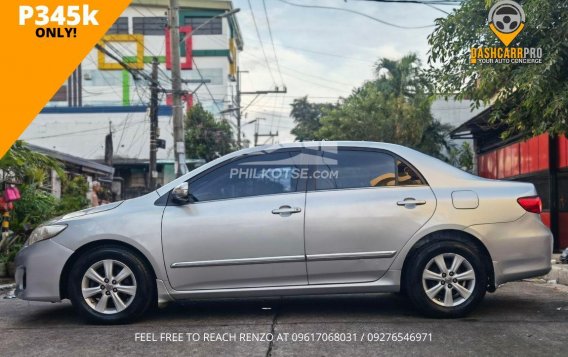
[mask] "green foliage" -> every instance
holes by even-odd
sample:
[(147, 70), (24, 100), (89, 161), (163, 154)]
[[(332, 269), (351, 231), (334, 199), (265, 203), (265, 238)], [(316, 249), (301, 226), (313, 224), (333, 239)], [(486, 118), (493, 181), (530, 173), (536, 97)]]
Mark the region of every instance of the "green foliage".
[[(0, 160), (0, 169), (5, 177), (22, 184), (18, 185), (22, 198), (14, 203), (14, 210), (10, 212), (11, 217), (10, 228), (14, 234), (4, 234), (0, 246), (0, 261), (12, 261), (30, 231), (40, 224), (56, 216), (87, 207), (88, 203), (86, 196), (88, 185), (84, 177), (78, 176), (69, 181), (60, 163), (43, 154), (32, 151), (21, 141), (17, 141)], [(55, 171), (62, 181), (63, 190), (60, 202), (48, 192), (41, 188), (46, 181), (51, 170)]]
[(463, 143), (460, 149), (460, 154), (458, 159), (459, 161), (459, 167), (465, 171), (472, 173), (473, 172), (474, 160), (474, 156), (473, 151), (470, 144), (467, 142), (463, 142)]
[(9, 257), (7, 253), (2, 253), (1, 249), (0, 251), (0, 264), (5, 264), (9, 262)]
[(317, 140), (321, 139), (319, 136), (318, 132), (321, 127), (320, 119), (325, 112), (335, 108), (336, 106), (330, 103), (310, 103), (307, 96), (301, 98), (295, 99), (291, 105), (292, 109), (290, 114), (296, 124), (294, 128), (291, 131), (298, 141)]
[(188, 158), (197, 159), (202, 159), (209, 161), (229, 153), (235, 150), (236, 146), (232, 130), (228, 122), (224, 120), (217, 121), (212, 114), (204, 109), (200, 104), (195, 104), (187, 114), (185, 125), (185, 136), (186, 154)]
[(17, 241), (17, 242), (11, 245), (6, 255), (6, 262), (12, 262), (14, 261), (16, 256), (23, 246), (23, 242), (21, 241)]
[(568, 41), (568, 2), (553, 0), (527, 0), (519, 1), (523, 6), (527, 19), (524, 30), (515, 38), (509, 47), (541, 47), (543, 52), (543, 64), (477, 64), (473, 65), (469, 63), (469, 52), (472, 47), (503, 47), (503, 45), (487, 26), (488, 9), (497, 1), (464, 0), (461, 7), (455, 9), (447, 18), (436, 19), (437, 27), (429, 37), (431, 47), (429, 61), (433, 66), (431, 73), (433, 80), (437, 83), (439, 91), (450, 96), (457, 94), (457, 99), (472, 99), (476, 107), (493, 102), (492, 122), (506, 123), (509, 128), (505, 136), (517, 133), (532, 135), (548, 132), (555, 134), (568, 132)]
[(60, 178), (66, 176), (60, 163), (53, 159), (45, 155), (30, 150), (23, 141), (17, 140), (4, 156), (0, 160), (0, 168), (5, 175), (9, 174), (14, 176), (18, 180), (30, 184), (40, 185), (44, 183), (47, 177), (47, 172), (54, 169)]
[(454, 166), (468, 172), (473, 173), (474, 158), (473, 151), (470, 144), (464, 141), (460, 147), (451, 147), (448, 151), (448, 162)]
[(57, 212), (57, 199), (50, 194), (41, 189), (34, 184), (24, 184), (19, 186), (21, 195), (21, 199), (14, 203), (14, 209), (11, 214), (12, 216), (11, 228), (16, 235), (23, 234), (32, 229), (41, 223), (54, 217)]
[(448, 134), (452, 127), (440, 123), (433, 118), (430, 112), (431, 100), (431, 89), (424, 72), (420, 67), (420, 62), (415, 54), (410, 54), (397, 61), (382, 59), (377, 62), (375, 70), (377, 79), (368, 82), (353, 91), (351, 95), (338, 105), (324, 111), (320, 120), (320, 128), (316, 134), (318, 139), (335, 140), (360, 140), (379, 141), (399, 144), (411, 147), (433, 156), (443, 158), (444, 148), (449, 148)]
[(82, 176), (75, 176), (62, 184), (62, 191), (61, 198), (57, 206), (57, 214), (63, 214), (80, 210), (88, 207), (90, 201), (87, 199), (88, 185), (87, 180)]

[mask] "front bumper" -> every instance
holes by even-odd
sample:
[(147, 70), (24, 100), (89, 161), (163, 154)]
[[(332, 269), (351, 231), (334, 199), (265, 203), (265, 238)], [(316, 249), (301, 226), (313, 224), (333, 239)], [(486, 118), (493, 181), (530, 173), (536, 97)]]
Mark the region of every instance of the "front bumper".
[(16, 296), (21, 299), (37, 301), (56, 302), (61, 300), (60, 291), (60, 279), (63, 268), (73, 251), (57, 243), (51, 239), (48, 239), (24, 248), (19, 252), (15, 260), (16, 268), (15, 281), (16, 279)]
[(495, 278), (495, 286), (508, 282), (545, 275), (551, 270), (551, 264), (553, 241), (553, 237), (549, 229), (542, 222), (537, 214), (527, 213), (514, 222), (476, 225), (469, 227), (466, 231), (481, 239), (490, 253), (493, 263)]

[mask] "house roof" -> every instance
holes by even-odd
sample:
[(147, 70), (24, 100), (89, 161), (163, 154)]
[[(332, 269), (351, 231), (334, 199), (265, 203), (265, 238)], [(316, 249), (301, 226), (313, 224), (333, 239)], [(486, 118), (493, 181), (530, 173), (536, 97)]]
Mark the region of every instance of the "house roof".
[(61, 161), (65, 163), (68, 163), (83, 167), (84, 168), (91, 172), (104, 175), (114, 175), (114, 168), (94, 161), (84, 159), (71, 155), (54, 150), (31, 144), (27, 143), (27, 146), (30, 150), (41, 153), (50, 157)]
[(491, 112), (492, 107), (490, 106), (485, 109), (479, 113), (450, 132), (450, 137), (453, 139), (461, 139), (470, 138), (475, 135), (478, 131), (488, 124), (488, 119)]

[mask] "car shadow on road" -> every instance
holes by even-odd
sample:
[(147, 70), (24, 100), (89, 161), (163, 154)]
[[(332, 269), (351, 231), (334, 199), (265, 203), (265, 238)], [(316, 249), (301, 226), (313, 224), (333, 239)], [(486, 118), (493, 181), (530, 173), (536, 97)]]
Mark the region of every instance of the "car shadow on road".
[[(383, 321), (396, 322), (426, 321), (430, 319), (421, 316), (412, 306), (408, 299), (396, 294), (352, 294), (348, 295), (327, 295), (265, 298), (196, 300), (173, 303), (147, 315), (143, 319), (136, 321), (133, 325), (172, 326), (213, 326), (270, 324), (276, 315), (280, 323), (290, 323), (369, 322), (379, 322)], [(568, 304), (564, 295), (542, 296), (538, 294), (520, 294), (516, 291), (503, 291), (502, 293), (488, 294), (475, 311), (459, 321), (513, 321), (521, 320), (546, 321), (568, 321)], [(58, 325), (74, 326), (84, 324), (69, 303), (51, 305), (39, 304), (27, 309), (23, 306), (9, 313), (11, 323), (22, 326), (39, 324), (46, 327)]]

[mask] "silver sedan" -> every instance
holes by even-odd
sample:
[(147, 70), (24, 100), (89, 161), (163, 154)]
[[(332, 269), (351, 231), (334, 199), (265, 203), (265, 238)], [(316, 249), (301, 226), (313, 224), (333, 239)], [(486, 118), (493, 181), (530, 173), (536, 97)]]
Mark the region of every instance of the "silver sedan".
[(54, 302), (69, 298), (78, 312), (92, 322), (117, 323), (132, 320), (158, 304), (182, 299), (342, 293), (401, 292), (424, 314), (437, 317), (458, 317), (469, 313), (485, 295), (503, 283), (546, 274), (551, 268), (552, 235), (540, 219), (541, 203), (532, 184), (479, 178), (411, 149), (396, 145), (370, 142), (309, 142), (245, 149), (215, 160), (142, 197), (76, 212), (44, 224), (35, 230), (17, 257), (16, 294), (21, 299)]

